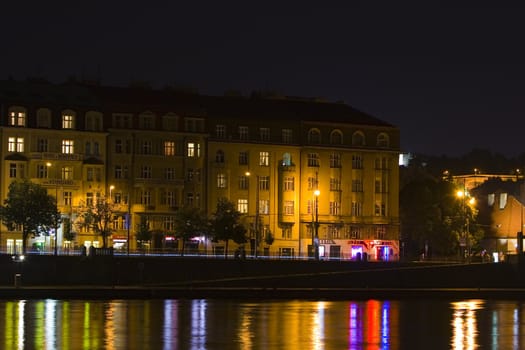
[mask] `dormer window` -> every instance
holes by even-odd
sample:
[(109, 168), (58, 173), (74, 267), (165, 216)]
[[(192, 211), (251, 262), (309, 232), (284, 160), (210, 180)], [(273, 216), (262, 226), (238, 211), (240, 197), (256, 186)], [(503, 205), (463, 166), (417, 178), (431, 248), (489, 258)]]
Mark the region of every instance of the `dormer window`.
[(24, 108), (20, 107), (13, 107), (15, 108), (10, 108), (9, 117), (9, 125), (11, 126), (15, 126), (22, 127), (26, 126), (26, 112)]
[(75, 115), (73, 111), (64, 111), (62, 114), (62, 129), (74, 129), (75, 127)]

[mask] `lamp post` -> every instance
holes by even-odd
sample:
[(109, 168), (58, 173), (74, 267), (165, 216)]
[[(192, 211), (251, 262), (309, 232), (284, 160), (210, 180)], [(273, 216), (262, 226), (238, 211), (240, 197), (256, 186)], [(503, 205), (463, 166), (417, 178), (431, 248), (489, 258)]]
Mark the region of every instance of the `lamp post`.
[[(56, 165), (54, 169), (55, 175), (54, 179), (55, 185), (55, 208), (57, 213), (59, 212), (58, 207), (58, 187), (57, 170)], [(58, 241), (57, 239), (58, 235), (58, 218), (55, 218), (55, 226), (54, 247), (54, 255), (56, 256), (58, 255), (58, 251), (57, 247)], [(52, 165), (53, 164), (49, 162), (45, 164), (49, 169)]]
[(319, 221), (318, 199), (320, 194), (320, 192), (317, 188), (314, 192), (315, 202), (314, 200), (315, 209), (315, 213), (314, 234), (314, 256), (315, 260), (319, 260), (319, 239), (318, 235)]
[(115, 187), (116, 186), (112, 185), (109, 188), (109, 201), (111, 204), (112, 200), (112, 192)]
[(469, 197), (467, 190), (464, 183), (463, 190), (459, 190), (456, 195), (461, 200), (463, 219), (464, 220), (463, 225), (463, 236), (460, 242), (460, 246), (464, 247), (464, 258), (470, 260), (470, 252), (469, 231), (470, 231), (469, 226), (469, 218), (467, 210), (467, 203), (469, 207), (475, 204), (475, 197), (470, 197), (467, 202), (467, 197)]

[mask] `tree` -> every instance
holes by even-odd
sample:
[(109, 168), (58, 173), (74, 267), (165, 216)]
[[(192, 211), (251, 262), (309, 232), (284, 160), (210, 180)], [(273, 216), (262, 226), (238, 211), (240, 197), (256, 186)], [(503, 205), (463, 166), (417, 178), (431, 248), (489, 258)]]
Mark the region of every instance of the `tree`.
[(174, 222), (175, 235), (182, 240), (182, 254), (184, 254), (186, 242), (191, 239), (202, 235), (207, 236), (209, 230), (207, 217), (204, 212), (197, 208), (187, 207), (183, 207), (176, 212)]
[(46, 188), (27, 180), (12, 182), (9, 186), (7, 197), (4, 201), (4, 205), (0, 209), (0, 216), (9, 230), (13, 230), (17, 226), (22, 227), (23, 253), (25, 253), (27, 240), (30, 234), (34, 236), (47, 235), (61, 223), (61, 214), (57, 209), (56, 198), (48, 194)]
[(83, 202), (78, 209), (78, 218), (76, 224), (77, 226), (86, 228), (93, 231), (96, 234), (101, 236), (103, 241), (103, 248), (107, 247), (107, 240), (114, 230), (111, 227), (115, 211), (115, 205), (111, 203), (104, 197), (94, 198), (94, 202), (90, 203)]
[(152, 237), (152, 232), (149, 227), (149, 222), (148, 218), (144, 215), (141, 215), (140, 220), (136, 234), (136, 239), (140, 249), (144, 249), (144, 243), (147, 242), (151, 241)]
[(247, 240), (246, 235), (246, 228), (238, 222), (242, 214), (236, 210), (234, 204), (226, 199), (224, 198), (218, 200), (216, 209), (211, 218), (210, 223), (214, 240), (219, 241), (225, 241), (225, 257), (227, 257), (228, 251), (228, 242), (231, 240), (238, 244), (246, 243)]

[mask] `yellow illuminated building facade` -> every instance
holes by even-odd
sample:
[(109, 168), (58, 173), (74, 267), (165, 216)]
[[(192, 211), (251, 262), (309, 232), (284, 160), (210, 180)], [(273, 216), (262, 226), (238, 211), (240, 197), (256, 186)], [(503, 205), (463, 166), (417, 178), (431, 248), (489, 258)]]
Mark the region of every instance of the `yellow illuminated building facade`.
[[(0, 126), (2, 163), (0, 197), (5, 199), (9, 183), (15, 179), (27, 178), (48, 188), (50, 194), (55, 195), (64, 220), (75, 220), (76, 208), (103, 195), (113, 203), (116, 210), (110, 244), (117, 249), (137, 249), (135, 233), (141, 220), (147, 219), (154, 236), (146, 248), (151, 250), (176, 251), (181, 247), (174, 231), (174, 215), (183, 205), (200, 208), (211, 216), (220, 197), (230, 199), (243, 215), (242, 222), (248, 230), (247, 252), (255, 255), (288, 258), (313, 256), (316, 245), (321, 259), (339, 259), (395, 260), (399, 254), (398, 172), (399, 130), (394, 126), (340, 103), (331, 103), (298, 98), (232, 97), (199, 96), (166, 90), (5, 81), (0, 83), (1, 122)], [(59, 248), (101, 245), (102, 239), (89, 232), (79, 231), (73, 243), (64, 240), (62, 224), (57, 235)], [(226, 244), (199, 237), (185, 244), (192, 252), (223, 255)], [(2, 226), (0, 234), (0, 250), (12, 252), (21, 250), (21, 233)], [(45, 238), (36, 237), (28, 248), (49, 250), (53, 245), (54, 232)]]

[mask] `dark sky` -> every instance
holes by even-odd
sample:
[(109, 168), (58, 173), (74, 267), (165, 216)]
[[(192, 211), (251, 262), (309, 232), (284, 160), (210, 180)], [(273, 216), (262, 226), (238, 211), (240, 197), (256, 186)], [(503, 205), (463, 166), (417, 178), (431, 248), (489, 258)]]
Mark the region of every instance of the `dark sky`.
[(525, 152), (525, 144), (522, 128), (525, 110), (525, 8), (505, 7), (495, 0), (490, 7), (482, 1), (468, 2), (476, 6), (446, 6), (445, 2), (423, 1), (424, 6), (399, 7), (386, 5), (397, 1), (331, 1), (307, 2), (283, 1), (277, 2), (179, 1), (119, 2), (72, 2), (62, 7), (46, 8), (54, 1), (12, 2), (0, 5), (1, 19), (0, 78), (24, 79), (28, 76), (42, 76), (54, 82), (63, 82), (68, 76), (99, 78), (104, 85), (125, 85), (134, 80), (148, 81), (154, 88), (171, 84), (194, 87), (204, 94), (222, 94), (227, 90), (237, 90), (247, 95), (253, 90), (270, 90), (287, 95), (324, 98), (330, 101), (341, 100), (354, 107), (400, 127), (402, 139), (402, 151), (438, 155), (462, 155), (475, 148), (484, 148), (510, 157)]

